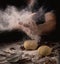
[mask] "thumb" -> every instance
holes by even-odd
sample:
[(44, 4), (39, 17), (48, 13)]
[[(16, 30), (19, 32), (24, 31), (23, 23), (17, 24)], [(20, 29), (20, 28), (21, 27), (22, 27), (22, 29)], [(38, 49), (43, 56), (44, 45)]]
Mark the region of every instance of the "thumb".
[(29, 16), (32, 18), (36, 13), (33, 13)]

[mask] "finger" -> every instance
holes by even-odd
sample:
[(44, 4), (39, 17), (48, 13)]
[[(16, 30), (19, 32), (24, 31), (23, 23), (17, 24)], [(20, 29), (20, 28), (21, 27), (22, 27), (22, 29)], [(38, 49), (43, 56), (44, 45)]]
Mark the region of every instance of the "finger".
[(30, 28), (23, 26), (21, 27), (23, 27), (23, 31), (28, 35), (30, 35), (32, 31), (31, 30)]
[(17, 23), (20, 25), (23, 25), (23, 23), (21, 22)]
[(24, 24), (25, 27), (29, 27), (29, 24)]
[(29, 24), (25, 24), (21, 22), (19, 22), (19, 25), (23, 25), (25, 27), (29, 27)]
[(36, 13), (33, 13), (29, 16), (32, 18)]
[(19, 25), (19, 29), (22, 30), (23, 30), (23, 26), (21, 25)]
[(25, 32), (25, 33), (28, 32), (29, 28), (25, 27), (24, 25), (20, 25), (21, 30)]
[(32, 30), (33, 30), (37, 29), (37, 26), (35, 22), (30, 22), (30, 27), (28, 27)]
[(37, 26), (36, 22), (32, 22), (33, 26)]

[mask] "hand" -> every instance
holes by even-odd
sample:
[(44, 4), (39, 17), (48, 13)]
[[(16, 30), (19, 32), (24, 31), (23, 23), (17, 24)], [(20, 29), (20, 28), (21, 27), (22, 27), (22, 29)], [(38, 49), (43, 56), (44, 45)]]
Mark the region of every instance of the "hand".
[(39, 37), (40, 33), (40, 31), (38, 26), (32, 18), (32, 16), (36, 13), (32, 13), (34, 14), (29, 15), (28, 19), (27, 17), (28, 21), (27, 23), (19, 22), (19, 26), (21, 30), (27, 34), (31, 39), (39, 39), (40, 35)]
[(29, 22), (28, 24), (24, 24), (20, 22), (20, 24), (19, 22), (21, 30), (25, 32), (27, 35), (33, 39), (39, 38), (40, 30), (39, 32), (38, 27), (35, 22)]
[[(39, 33), (38, 26), (32, 18), (36, 13), (31, 13), (33, 14), (30, 14), (27, 18), (25, 22), (27, 23), (20, 22), (19, 23), (20, 29), (22, 30), (28, 34), (29, 33), (31, 33), (39, 35), (37, 34)], [(27, 21), (28, 21), (29, 22), (27, 22)], [(28, 32), (28, 33), (27, 33), (27, 32)]]

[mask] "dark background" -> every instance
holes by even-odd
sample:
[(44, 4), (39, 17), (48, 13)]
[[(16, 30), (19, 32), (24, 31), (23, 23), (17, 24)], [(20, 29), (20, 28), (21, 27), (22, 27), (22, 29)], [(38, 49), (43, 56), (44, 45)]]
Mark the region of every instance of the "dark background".
[[(57, 19), (57, 24), (56, 29), (53, 33), (49, 35), (50, 36), (46, 38), (46, 40), (53, 41), (59, 41), (60, 39), (60, 4), (59, 0), (39, 0), (38, 2), (40, 3), (37, 5), (41, 5), (39, 6), (44, 5), (48, 6), (48, 5), (52, 7), (53, 7), (53, 8), (55, 11)], [(23, 40), (23, 38), (27, 36), (26, 34), (22, 32), (17, 30), (12, 30), (14, 31), (6, 32), (8, 31), (2, 32), (0, 34), (0, 42), (10, 42), (14, 41)], [(13, 5), (17, 7), (18, 9), (25, 8), (27, 6), (26, 2), (28, 1), (25, 0), (0, 0), (0, 8), (1, 10), (5, 10), (8, 5)], [(37, 6), (37, 8), (38, 8), (38, 7)]]

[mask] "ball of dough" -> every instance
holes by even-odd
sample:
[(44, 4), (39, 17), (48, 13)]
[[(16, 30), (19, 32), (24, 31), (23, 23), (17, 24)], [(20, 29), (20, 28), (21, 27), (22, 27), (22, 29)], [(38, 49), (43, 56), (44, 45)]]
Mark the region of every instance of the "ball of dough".
[(37, 48), (38, 44), (35, 40), (28, 40), (24, 42), (24, 48), (28, 50), (33, 50)]
[(40, 46), (38, 49), (38, 53), (43, 56), (46, 56), (51, 54), (52, 50), (53, 49), (45, 45), (44, 46)]

